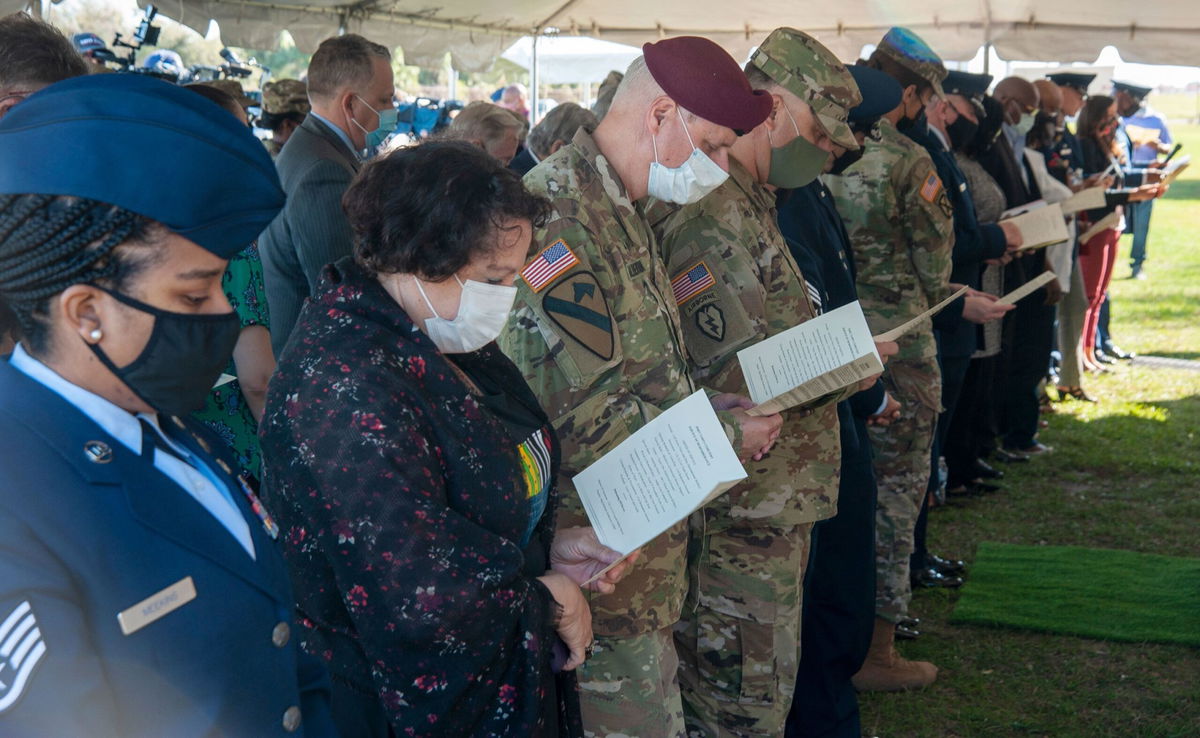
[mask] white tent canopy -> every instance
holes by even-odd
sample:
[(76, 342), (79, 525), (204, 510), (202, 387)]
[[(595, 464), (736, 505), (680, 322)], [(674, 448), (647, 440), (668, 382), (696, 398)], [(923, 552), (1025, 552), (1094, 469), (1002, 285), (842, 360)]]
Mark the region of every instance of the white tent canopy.
[[(624, 71), (632, 61), (641, 54), (640, 48), (586, 37), (559, 37), (539, 38), (537, 52), (540, 84), (569, 84), (601, 82), (611, 70)], [(533, 67), (533, 37), (524, 36), (503, 53), (501, 57), (529, 70)]]
[(455, 68), (471, 71), (484, 69), (518, 38), (528, 35), (579, 35), (636, 45), (672, 35), (695, 34), (712, 37), (740, 59), (774, 27), (787, 24), (814, 34), (847, 62), (866, 44), (875, 43), (891, 25), (903, 25), (917, 32), (947, 60), (967, 60), (989, 42), (1003, 58), (1066, 62), (1093, 62), (1106, 45), (1116, 46), (1127, 62), (1193, 65), (1200, 62), (1200, 3), (1195, 0), (1058, 0), (1052, 4), (1037, 0), (842, 0), (833, 3), (808, 0), (755, 0), (740, 3), (718, 0), (441, 0), (436, 4), (423, 0), (163, 0), (162, 12), (204, 33), (211, 18), (219, 22), (224, 41), (232, 45), (261, 48), (273, 46), (281, 29), (288, 29), (301, 48), (311, 51), (321, 39), (342, 30), (362, 33), (382, 43), (402, 46), (407, 63), (440, 67), (444, 53), (450, 50)]

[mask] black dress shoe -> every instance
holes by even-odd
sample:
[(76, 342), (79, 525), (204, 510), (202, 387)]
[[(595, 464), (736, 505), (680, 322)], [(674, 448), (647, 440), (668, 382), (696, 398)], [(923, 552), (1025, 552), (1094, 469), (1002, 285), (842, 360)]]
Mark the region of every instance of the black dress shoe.
[(1027, 463), (1030, 459), (1022, 454), (1013, 452), (1006, 449), (998, 448), (992, 451), (992, 458), (1005, 463)]
[(977, 477), (983, 479), (1001, 479), (1005, 476), (1004, 472), (993, 467), (982, 459), (977, 459), (975, 465), (974, 470)]
[(1105, 354), (1112, 358), (1120, 360), (1132, 360), (1136, 355), (1132, 352), (1127, 352), (1123, 350), (1110, 341), (1107, 341), (1100, 347)]
[(995, 492), (1000, 491), (1003, 487), (978, 480), (972, 480), (958, 486), (947, 490), (948, 497), (976, 497)]
[(936, 569), (930, 566), (912, 573), (911, 582), (913, 588), (957, 588), (962, 586), (963, 580), (957, 576), (947, 576), (942, 574)]
[(920, 627), (921, 621), (919, 618), (913, 617), (907, 617), (900, 620), (898, 624), (902, 624), (912, 629), (917, 629)]
[(931, 553), (926, 553), (925, 559), (927, 564), (945, 576), (954, 576), (963, 574), (966, 569), (965, 561), (946, 559)]
[(895, 640), (916, 640), (921, 634), (917, 627), (911, 626), (903, 620), (895, 625)]
[(1108, 365), (1115, 364), (1116, 359), (1100, 349), (1098, 347), (1094, 352), (1095, 359), (1099, 364)]

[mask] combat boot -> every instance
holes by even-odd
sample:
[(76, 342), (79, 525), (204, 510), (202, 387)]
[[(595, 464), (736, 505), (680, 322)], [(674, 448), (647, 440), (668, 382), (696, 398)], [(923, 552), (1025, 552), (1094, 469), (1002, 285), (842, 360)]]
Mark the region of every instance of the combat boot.
[(894, 648), (895, 625), (881, 618), (876, 618), (869, 652), (861, 669), (852, 678), (853, 685), (859, 691), (900, 691), (927, 687), (935, 681), (939, 669), (931, 663), (904, 660)]

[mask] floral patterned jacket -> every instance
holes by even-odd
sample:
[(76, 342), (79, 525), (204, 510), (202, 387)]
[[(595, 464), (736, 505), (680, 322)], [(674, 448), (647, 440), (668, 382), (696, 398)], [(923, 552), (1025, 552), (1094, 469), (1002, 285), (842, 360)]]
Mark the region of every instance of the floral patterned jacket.
[[(261, 434), (265, 465), (265, 498), (282, 527), (281, 538), (295, 587), (304, 649), (324, 659), (336, 681), (363, 694), (377, 695), (398, 736), (529, 736), (546, 734), (543, 723), (558, 710), (545, 702), (555, 691), (550, 665), (556, 607), (548, 591), (535, 579), (519, 545), (531, 515), (515, 446), (502, 423), (480, 406), (444, 356), (375, 279), (347, 258), (327, 267), (315, 296), (305, 305), (272, 379)], [(538, 404), (517, 370), (493, 343), (479, 352), (513, 377), (507, 384), (519, 401)], [(552, 536), (556, 495), (554, 489), (531, 546), (545, 559)], [(553, 442), (554, 472), (557, 476), (557, 442)]]

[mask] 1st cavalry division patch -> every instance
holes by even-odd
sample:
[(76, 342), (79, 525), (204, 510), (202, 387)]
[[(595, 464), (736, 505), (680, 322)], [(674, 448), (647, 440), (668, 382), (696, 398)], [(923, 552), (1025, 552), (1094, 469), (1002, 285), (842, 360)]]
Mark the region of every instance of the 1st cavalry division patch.
[(562, 331), (597, 356), (606, 361), (611, 360), (614, 354), (615, 344), (613, 332), (613, 321), (603, 294), (595, 276), (591, 272), (581, 271), (570, 275), (555, 285), (543, 296), (542, 307), (545, 313)]
[(526, 282), (534, 293), (538, 293), (555, 279), (579, 263), (578, 259), (562, 239), (558, 239), (540, 253), (522, 269), (521, 276)]

